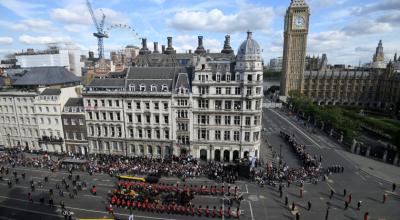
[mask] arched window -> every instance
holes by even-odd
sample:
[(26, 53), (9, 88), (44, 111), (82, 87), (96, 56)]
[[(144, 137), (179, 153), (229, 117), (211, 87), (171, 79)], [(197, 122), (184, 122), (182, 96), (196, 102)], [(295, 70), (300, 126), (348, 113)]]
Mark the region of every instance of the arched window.
[(168, 86), (164, 84), (163, 86), (162, 84), (162, 92), (168, 92)]
[(221, 75), (222, 74), (218, 73), (216, 75), (216, 81), (219, 82), (221, 81)]
[(143, 92), (146, 90), (146, 86), (143, 84), (141, 84), (140, 87), (140, 91)]
[(135, 91), (135, 87), (134, 84), (129, 84), (129, 90), (130, 92), (134, 92)]
[(156, 85), (152, 84), (151, 87), (151, 91), (153, 92), (157, 92), (157, 88)]

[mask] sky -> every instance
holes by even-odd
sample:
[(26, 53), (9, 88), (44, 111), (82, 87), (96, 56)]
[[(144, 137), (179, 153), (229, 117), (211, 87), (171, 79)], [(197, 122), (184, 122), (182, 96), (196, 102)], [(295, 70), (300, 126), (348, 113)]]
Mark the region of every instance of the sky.
[[(110, 37), (104, 40), (105, 52), (108, 57), (110, 51), (123, 49), (127, 45), (140, 45), (140, 37), (148, 38), (148, 47), (152, 48), (153, 42), (159, 42), (159, 46), (166, 43), (168, 36), (173, 36), (173, 47), (179, 52), (184, 52), (197, 47), (197, 35), (204, 35), (204, 47), (216, 53), (222, 49), (225, 35), (230, 34), (232, 47), (236, 52), (238, 47), (245, 39), (247, 30), (253, 31), (253, 38), (262, 46), (264, 62), (268, 63), (271, 58), (282, 56), (283, 46), (283, 24), (285, 12), (292, 0), (89, 0), (99, 21), (102, 13), (106, 15), (105, 26)], [(382, 39), (386, 60), (392, 59), (395, 52), (400, 49), (400, 0), (306, 0), (310, 7), (311, 13), (308, 39), (307, 54), (319, 56), (326, 52), (329, 64), (340, 64), (355, 65), (370, 62), (378, 42)], [(50, 44), (57, 44), (61, 47), (76, 48), (86, 54), (88, 50), (97, 51), (97, 39), (91, 34), (96, 31), (86, 5), (86, 0), (0, 0), (0, 58), (14, 52), (19, 52), (28, 48), (44, 49)], [(108, 28), (120, 24), (132, 28)]]

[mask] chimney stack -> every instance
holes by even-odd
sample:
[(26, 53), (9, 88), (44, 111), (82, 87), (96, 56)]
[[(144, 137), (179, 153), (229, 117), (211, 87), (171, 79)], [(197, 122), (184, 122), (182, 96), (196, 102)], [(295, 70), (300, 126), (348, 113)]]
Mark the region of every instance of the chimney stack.
[(167, 47), (165, 51), (166, 54), (171, 54), (176, 53), (176, 52), (173, 47), (172, 44), (172, 37), (167, 37), (168, 43)]
[(142, 38), (142, 47), (139, 52), (140, 55), (148, 54), (152, 52), (147, 48), (147, 40), (146, 38)]
[(192, 50), (190, 48), (189, 50), (189, 54), (192, 54)]
[(165, 45), (162, 45), (162, 54), (165, 54)]
[(154, 47), (153, 54), (159, 54), (158, 47), (158, 42), (154, 42)]
[(89, 59), (94, 59), (94, 52), (93, 51), (89, 51)]
[(221, 53), (230, 54), (234, 53), (234, 52), (230, 45), (230, 35), (226, 35), (225, 37), (224, 46), (221, 52)]
[(195, 51), (196, 54), (202, 54), (206, 53), (206, 52), (203, 45), (203, 36), (198, 36), (198, 46)]

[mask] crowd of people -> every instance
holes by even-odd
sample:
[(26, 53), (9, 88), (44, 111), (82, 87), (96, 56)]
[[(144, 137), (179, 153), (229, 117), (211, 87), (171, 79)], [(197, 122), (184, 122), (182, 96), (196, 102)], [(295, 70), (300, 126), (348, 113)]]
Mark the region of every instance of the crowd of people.
[(273, 164), (272, 161), (266, 164), (266, 166), (261, 169), (253, 169), (251, 172), (251, 178), (262, 185), (266, 183), (272, 185), (276, 185), (282, 182), (288, 182), (289, 185), (292, 182), (298, 182), (302, 183), (306, 181), (316, 183), (319, 179), (323, 177), (324, 171), (321, 164), (322, 160), (322, 155), (318, 159), (316, 155), (313, 157), (305, 151), (307, 149), (304, 145), (297, 143), (294, 137), (287, 134), (281, 131), (280, 135), (289, 145), (302, 163), (302, 166), (298, 168), (290, 168), (286, 163), (282, 162), (282, 157), (279, 164)]
[(282, 131), (280, 131), (280, 135), (289, 145), (292, 149), (296, 155), (302, 162), (302, 163), (305, 168), (320, 167), (321, 165), (322, 160), (322, 156), (320, 156), (318, 161), (316, 154), (313, 158), (309, 153), (306, 152), (306, 148), (304, 144), (301, 144), (297, 142), (294, 135), (290, 135)]
[[(13, 166), (18, 166), (40, 168), (48, 169), (53, 171), (58, 170), (65, 170), (69, 171), (74, 170), (86, 171), (91, 174), (96, 173), (105, 173), (115, 176), (123, 174), (144, 176), (148, 175), (169, 176), (175, 176), (183, 179), (197, 177), (206, 177), (221, 182), (234, 183), (239, 177), (238, 171), (235, 167), (219, 162), (208, 162), (200, 161), (190, 156), (172, 156), (164, 158), (152, 158), (140, 156), (128, 157), (117, 155), (91, 155), (86, 158), (81, 160), (86, 162), (78, 164), (64, 163), (64, 159), (70, 157), (53, 157), (49, 154), (45, 154), (33, 156), (24, 156), (24, 154), (19, 152), (10, 151), (0, 156), (0, 164), (8, 164)], [(78, 160), (81, 158), (75, 158)]]

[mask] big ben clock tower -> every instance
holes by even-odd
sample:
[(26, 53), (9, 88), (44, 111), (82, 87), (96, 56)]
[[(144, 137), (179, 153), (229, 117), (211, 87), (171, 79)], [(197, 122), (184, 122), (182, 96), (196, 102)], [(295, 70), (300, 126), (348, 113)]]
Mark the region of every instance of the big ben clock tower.
[(305, 65), (305, 60), (307, 44), (307, 38), (309, 27), (309, 20), (310, 12), (309, 7), (304, 0), (292, 0), (285, 16), (284, 31), (284, 44), (283, 59), (280, 92), (282, 96), (288, 96), (290, 91), (296, 90), (302, 93), (302, 88)]

